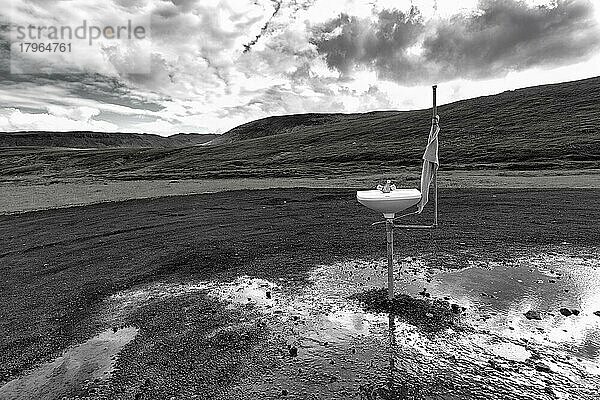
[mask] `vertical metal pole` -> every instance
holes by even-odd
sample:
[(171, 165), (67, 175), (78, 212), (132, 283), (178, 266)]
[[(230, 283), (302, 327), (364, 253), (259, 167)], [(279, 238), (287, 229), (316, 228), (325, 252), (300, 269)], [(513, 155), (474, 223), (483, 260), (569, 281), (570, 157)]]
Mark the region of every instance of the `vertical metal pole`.
[(436, 96), (437, 94), (437, 85), (433, 85), (432, 87), (433, 91), (433, 114), (432, 116), (434, 119), (437, 114)]
[[(434, 198), (434, 227), (438, 227), (438, 196), (437, 173), (437, 168), (434, 172), (433, 182)], [(432, 117), (434, 121), (438, 113), (437, 112), (436, 95), (437, 85), (432, 85), (433, 93), (433, 115)]]
[(394, 393), (394, 380), (395, 360), (394, 356), (396, 343), (395, 336), (395, 314), (390, 313), (388, 317), (389, 335), (389, 372), (388, 387), (391, 395)]
[(394, 296), (394, 283), (393, 260), (393, 243), (394, 239), (393, 234), (393, 219), (386, 219), (387, 246), (387, 251), (388, 273), (388, 297), (391, 301)]

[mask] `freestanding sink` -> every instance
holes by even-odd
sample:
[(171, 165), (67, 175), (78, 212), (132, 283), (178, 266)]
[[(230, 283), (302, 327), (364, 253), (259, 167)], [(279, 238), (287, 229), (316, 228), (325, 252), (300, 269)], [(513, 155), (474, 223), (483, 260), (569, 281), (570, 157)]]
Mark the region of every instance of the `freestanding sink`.
[[(426, 149), (423, 157), (423, 165), (421, 175), (421, 191), (414, 189), (397, 189), (389, 178), (384, 185), (378, 185), (376, 190), (357, 191), (356, 196), (358, 202), (370, 209), (382, 213), (385, 220), (376, 222), (371, 225), (385, 223), (387, 240), (388, 290), (388, 300), (394, 300), (394, 270), (393, 266), (394, 240), (394, 227), (401, 228), (420, 228), (429, 229), (436, 228), (438, 224), (437, 189), (438, 146), (439, 118), (437, 114), (436, 97), (437, 85), (433, 85), (433, 111), (432, 124)], [(395, 225), (395, 215), (400, 212), (412, 206), (419, 204), (415, 212), (404, 215), (420, 214), (428, 200), (429, 186), (433, 179), (435, 197), (434, 210), (434, 225)]]
[(357, 191), (357, 199), (359, 203), (373, 210), (383, 213), (384, 218), (389, 219), (394, 218), (395, 214), (419, 203), (421, 196), (420, 190), (414, 189), (393, 189), (386, 192), (379, 189), (375, 189), (373, 190)]
[(421, 199), (421, 192), (416, 189), (397, 189), (392, 183), (388, 179), (385, 186), (379, 185), (373, 190), (357, 191), (356, 195), (358, 202), (370, 209), (383, 213), (385, 220), (387, 239), (388, 284), (388, 299), (392, 300), (394, 296), (393, 252), (394, 242), (393, 231), (395, 214), (417, 204)]

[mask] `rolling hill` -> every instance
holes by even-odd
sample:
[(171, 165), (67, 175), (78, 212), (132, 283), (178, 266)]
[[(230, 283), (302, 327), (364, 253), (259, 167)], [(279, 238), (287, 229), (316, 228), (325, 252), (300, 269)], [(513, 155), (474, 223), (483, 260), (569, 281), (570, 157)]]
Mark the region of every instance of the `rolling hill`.
[[(0, 180), (22, 180), (55, 178), (170, 179), (235, 177), (320, 177), (418, 169), (429, 130), (431, 110), (410, 111), (387, 111), (358, 114), (308, 114), (270, 117), (239, 126), (212, 141), (209, 145), (183, 148), (105, 149), (86, 151), (2, 149), (3, 162), (0, 166)], [(600, 123), (598, 119), (600, 92), (600, 77), (578, 81), (520, 89), (499, 94), (460, 101), (437, 107), (441, 118), (440, 159), (444, 169), (526, 169), (600, 168)]]
[(6, 132), (0, 133), (0, 147), (52, 147), (85, 149), (114, 147), (123, 148), (165, 148), (191, 146), (205, 143), (214, 139), (217, 135), (211, 134), (178, 134), (168, 137), (164, 137), (152, 134), (120, 133), (90, 132), (85, 131), (73, 132), (49, 132), (31, 131), (29, 132)]

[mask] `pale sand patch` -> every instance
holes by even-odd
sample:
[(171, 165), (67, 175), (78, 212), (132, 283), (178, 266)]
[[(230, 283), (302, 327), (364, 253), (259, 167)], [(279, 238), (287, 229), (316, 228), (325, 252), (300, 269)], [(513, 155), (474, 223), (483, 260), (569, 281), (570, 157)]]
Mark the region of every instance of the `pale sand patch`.
[[(370, 188), (388, 178), (392, 178), (401, 187), (419, 187), (419, 175), (403, 172), (393, 176), (366, 175), (330, 178), (250, 178), (228, 179), (158, 180), (116, 181), (64, 181), (48, 184), (10, 183), (0, 183), (0, 214), (16, 213), (44, 209), (59, 208), (125, 200), (208, 193), (245, 189), (292, 188), (347, 188), (351, 189)], [(440, 170), (439, 188), (515, 188), (519, 189), (570, 188), (600, 188), (600, 170), (524, 171), (505, 171), (489, 170), (467, 171), (448, 171)]]

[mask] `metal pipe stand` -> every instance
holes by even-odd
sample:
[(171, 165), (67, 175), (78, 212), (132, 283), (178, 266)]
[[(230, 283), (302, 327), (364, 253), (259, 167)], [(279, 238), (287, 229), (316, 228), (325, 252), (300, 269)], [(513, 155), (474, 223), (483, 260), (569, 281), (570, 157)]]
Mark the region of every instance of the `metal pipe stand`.
[(393, 249), (394, 235), (393, 231), (394, 225), (393, 218), (387, 218), (386, 221), (387, 245), (387, 252), (388, 274), (388, 296), (389, 300), (392, 300), (394, 296), (394, 280), (393, 257)]

